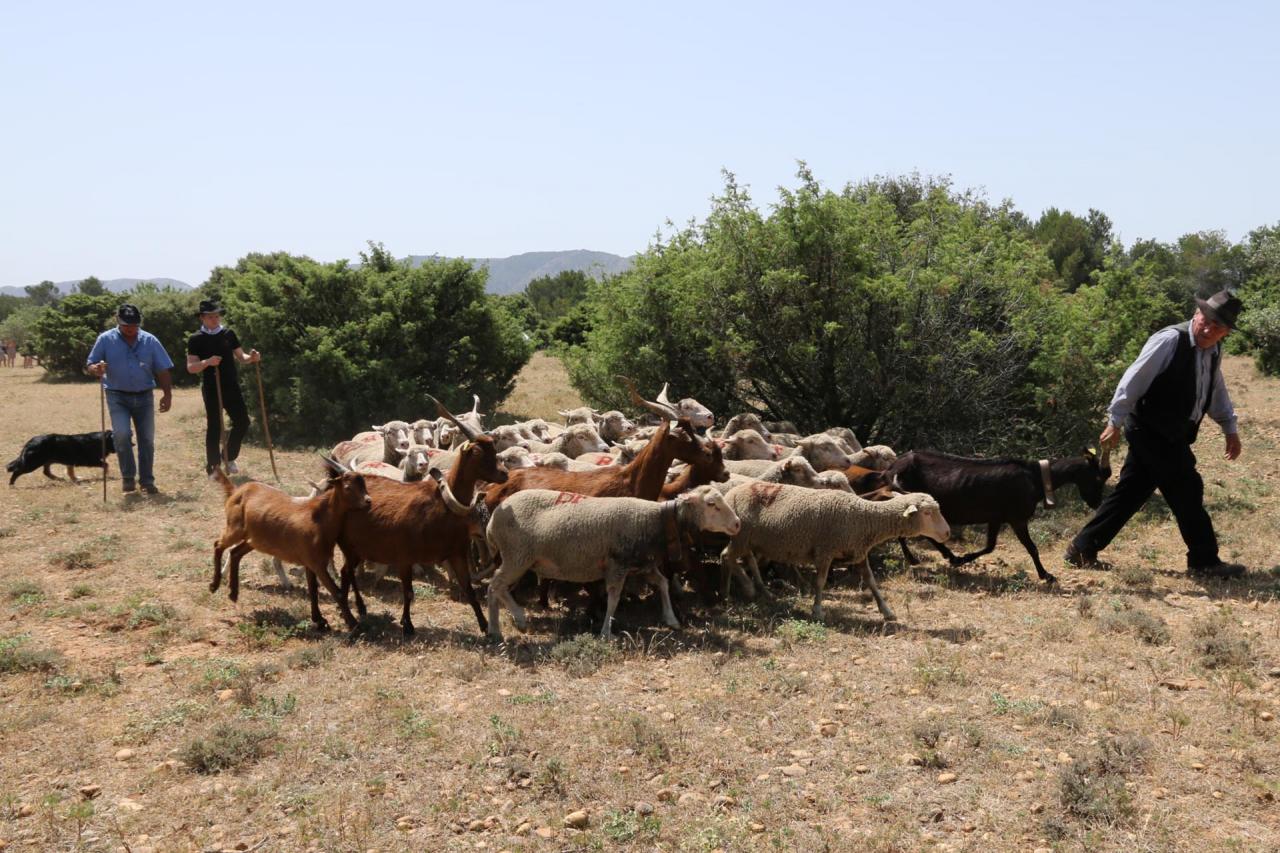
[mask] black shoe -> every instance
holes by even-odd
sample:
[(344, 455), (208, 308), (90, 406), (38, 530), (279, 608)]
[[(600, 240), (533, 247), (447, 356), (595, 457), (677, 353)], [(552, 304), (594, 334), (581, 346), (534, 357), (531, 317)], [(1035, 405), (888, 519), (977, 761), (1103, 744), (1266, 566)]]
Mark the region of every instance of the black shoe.
[(158, 488), (153, 484), (143, 484), (141, 487), (143, 492), (149, 495), (154, 495), (158, 494)]
[(1080, 568), (1095, 569), (1104, 569), (1109, 568), (1107, 564), (1099, 560), (1097, 552), (1079, 549), (1074, 542), (1070, 542), (1062, 559), (1069, 564)]
[(1232, 579), (1242, 577), (1246, 571), (1244, 565), (1233, 563), (1226, 563), (1219, 560), (1215, 563), (1198, 565), (1188, 565), (1188, 575), (1217, 579)]
[(126, 478), (122, 480), (122, 492), (127, 493), (131, 493), (136, 492), (137, 488), (135, 480)]

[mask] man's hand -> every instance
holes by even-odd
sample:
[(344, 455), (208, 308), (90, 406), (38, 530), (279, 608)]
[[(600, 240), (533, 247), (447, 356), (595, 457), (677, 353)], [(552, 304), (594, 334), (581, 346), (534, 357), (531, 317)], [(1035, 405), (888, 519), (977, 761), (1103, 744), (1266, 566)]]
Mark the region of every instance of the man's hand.
[(248, 355), (248, 363), (255, 363), (260, 362), (261, 356), (259, 352), (255, 349), (251, 349)]
[(1121, 430), (1113, 424), (1109, 423), (1101, 434), (1099, 440), (1100, 447), (1103, 449), (1113, 449), (1119, 446), (1121, 435)]
[(206, 359), (207, 366), (213, 366), (215, 367), (219, 365), (221, 361), (221, 356), (214, 355), (216, 356), (211, 356)]
[(159, 405), (159, 412), (164, 413), (170, 410), (172, 399), (172, 393), (168, 390), (163, 390)]
[(105, 375), (107, 368), (107, 364), (105, 360), (89, 365), (87, 369), (90, 374), (100, 379)]
[(1239, 457), (1242, 451), (1242, 445), (1238, 434), (1229, 434), (1225, 436), (1225, 450), (1224, 457), (1229, 460), (1234, 460)]

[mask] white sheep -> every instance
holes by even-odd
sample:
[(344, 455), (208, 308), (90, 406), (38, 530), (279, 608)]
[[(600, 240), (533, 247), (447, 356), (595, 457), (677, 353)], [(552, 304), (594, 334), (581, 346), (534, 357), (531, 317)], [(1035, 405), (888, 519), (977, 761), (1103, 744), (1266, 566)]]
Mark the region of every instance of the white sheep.
[(530, 448), (530, 440), (524, 437), (518, 425), (504, 425), (496, 427), (489, 431), (489, 435), (493, 438), (496, 450), (500, 452), (512, 447), (522, 447), (526, 449)]
[(823, 432), (802, 438), (794, 448), (786, 450), (780, 455), (784, 456), (797, 455), (804, 455), (818, 472), (835, 469), (844, 470), (854, 463), (854, 457), (845, 449), (842, 441)]
[(842, 441), (848, 452), (855, 453), (862, 450), (862, 446), (855, 434), (852, 430), (846, 427), (831, 427), (824, 432)]
[(754, 429), (747, 428), (739, 430), (727, 438), (717, 440), (723, 448), (723, 459), (728, 460), (777, 460), (779, 456), (779, 448), (769, 443), (764, 436)]
[(771, 433), (757, 414), (749, 412), (744, 412), (731, 417), (717, 437), (726, 439), (743, 430), (749, 429), (754, 430), (760, 434), (768, 441)]
[(752, 482), (769, 482), (808, 487), (812, 488), (816, 486), (818, 475), (809, 462), (802, 456), (793, 456), (769, 464), (756, 477), (738, 473), (731, 473), (728, 481), (714, 484), (715, 488), (725, 494), (737, 486)]
[(608, 447), (592, 424), (575, 424), (549, 443), (530, 443), (530, 450), (535, 453), (563, 453), (572, 460), (583, 454), (593, 452), (607, 452)]
[(711, 428), (714, 424), (714, 417), (711, 411), (693, 398), (685, 398), (676, 403), (672, 403), (668, 398), (668, 389), (669, 383), (665, 383), (656, 399), (658, 403), (675, 409), (680, 417), (688, 419), (691, 425), (696, 429)]
[(332, 458), (349, 469), (364, 461), (379, 461), (394, 465), (398, 464), (403, 453), (407, 451), (411, 444), (411, 427), (406, 421), (394, 420), (381, 425), (373, 425), (371, 431), (359, 433), (350, 440), (341, 442), (333, 448), (330, 454)]
[(924, 493), (910, 493), (882, 501), (869, 501), (852, 494), (831, 490), (819, 490), (769, 483), (750, 483), (731, 490), (724, 498), (741, 520), (741, 529), (721, 554), (723, 595), (727, 598), (732, 577), (742, 574), (738, 562), (745, 557), (755, 582), (765, 589), (758, 565), (760, 558), (793, 565), (815, 565), (816, 571), (813, 618), (823, 619), (822, 596), (832, 561), (839, 559), (860, 564), (862, 576), (884, 618), (890, 622), (896, 618), (881, 596), (866, 560), (869, 550), (883, 541), (905, 536), (926, 536), (942, 543), (951, 533), (936, 500)]
[(861, 449), (851, 456), (851, 464), (875, 470), (886, 470), (897, 457), (896, 452), (890, 447), (886, 445), (873, 445)]
[(422, 480), (430, 466), (431, 452), (436, 449), (425, 445), (411, 445), (405, 453), (399, 464), (394, 466), (380, 461), (365, 461), (357, 463), (354, 469), (363, 474), (378, 476), (402, 482), (414, 482)]
[(510, 471), (522, 468), (535, 466), (533, 455), (526, 447), (518, 446), (512, 446), (502, 451), (497, 454), (499, 464), (506, 470)]
[(410, 425), (411, 435), (411, 443), (418, 445), (434, 446), (435, 436), (437, 428), (437, 420), (433, 419), (420, 419), (415, 421)]
[[(533, 569), (543, 578), (582, 583), (606, 580), (608, 603), (601, 638), (610, 639), (612, 619), (628, 573), (641, 571), (659, 591), (666, 625), (680, 627), (671, 607), (668, 584), (659, 566), (671, 547), (679, 548), (683, 535), (698, 530), (736, 535), (740, 523), (721, 495), (709, 486), (701, 486), (670, 501), (657, 502), (633, 498), (594, 498), (572, 493), (547, 490), (525, 490), (508, 497), (494, 510), (485, 535), (491, 551), (501, 555), (502, 565), (491, 578), (488, 595), (490, 636), (500, 640), (499, 603), (505, 604), (520, 630), (525, 630), (526, 616), (508, 591), (526, 571)], [(670, 532), (676, 541), (668, 542)]]

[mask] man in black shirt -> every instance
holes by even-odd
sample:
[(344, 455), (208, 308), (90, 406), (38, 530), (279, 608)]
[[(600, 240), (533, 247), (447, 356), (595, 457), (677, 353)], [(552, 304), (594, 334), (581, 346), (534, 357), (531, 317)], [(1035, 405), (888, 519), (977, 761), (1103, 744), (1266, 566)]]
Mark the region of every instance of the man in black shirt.
[(220, 378), (223, 406), (232, 420), (226, 448), (226, 473), (238, 473), (236, 459), (249, 426), (249, 417), (237, 379), (236, 363), (251, 364), (261, 360), (256, 348), (244, 353), (236, 333), (221, 325), (222, 308), (211, 300), (202, 300), (199, 307), (200, 330), (188, 340), (187, 371), (193, 374), (202, 372), (202, 394), (207, 416), (206, 449), (206, 471), (211, 477), (221, 461), (220, 447), (221, 419), (218, 403), (218, 389), (213, 368)]

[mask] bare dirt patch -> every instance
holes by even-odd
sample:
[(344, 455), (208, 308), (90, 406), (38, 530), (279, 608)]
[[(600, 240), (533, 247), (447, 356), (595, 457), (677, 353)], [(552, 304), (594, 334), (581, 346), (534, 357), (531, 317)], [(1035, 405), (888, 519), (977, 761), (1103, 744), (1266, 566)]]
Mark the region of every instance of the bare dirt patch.
[[(600, 627), (583, 611), (530, 609), (530, 630), (495, 648), (481, 640), (469, 610), (426, 582), (418, 588), (418, 637), (402, 643), (396, 624), (400, 591), (390, 581), (370, 592), (369, 632), (361, 639), (309, 630), (304, 588), (285, 589), (250, 556), (239, 606), (207, 591), (212, 540), (220, 530), (220, 491), (202, 476), (202, 412), (196, 391), (177, 391), (173, 412), (158, 416), (158, 498), (122, 496), (114, 473), (105, 507), (97, 480), (78, 486), (28, 475), (0, 498), (0, 840), (8, 850), (283, 850), (1036, 850), (1263, 850), (1280, 848), (1280, 613), (1276, 523), (1280, 482), (1280, 383), (1257, 376), (1249, 362), (1229, 358), (1225, 369), (1242, 416), (1245, 457), (1229, 465), (1211, 428), (1197, 448), (1225, 556), (1251, 566), (1246, 581), (1201, 584), (1186, 577), (1177, 529), (1157, 498), (1106, 553), (1114, 573), (1069, 569), (1057, 557), (1087, 513), (1074, 495), (1032, 528), (1062, 588), (1045, 591), (1009, 532), (993, 555), (953, 573), (935, 559), (909, 572), (886, 550), (884, 592), (903, 622), (886, 631), (871, 600), (838, 578), (823, 626), (809, 622), (806, 596), (778, 587), (778, 603), (706, 607), (684, 594), (685, 628), (662, 630), (652, 597), (621, 607), (615, 644), (575, 639)], [(35, 371), (0, 369), (0, 449), (11, 455), (34, 433), (98, 429), (96, 387), (39, 383)], [(546, 417), (579, 401), (540, 355), (505, 410)], [(319, 469), (312, 451), (277, 452), (284, 481), (299, 495)], [(266, 450), (249, 446), (241, 462), (249, 476), (270, 478)]]

